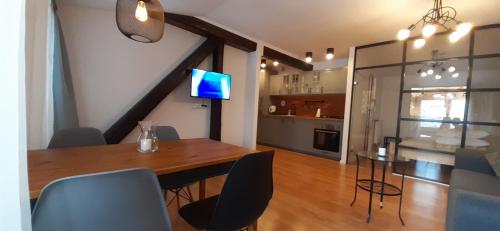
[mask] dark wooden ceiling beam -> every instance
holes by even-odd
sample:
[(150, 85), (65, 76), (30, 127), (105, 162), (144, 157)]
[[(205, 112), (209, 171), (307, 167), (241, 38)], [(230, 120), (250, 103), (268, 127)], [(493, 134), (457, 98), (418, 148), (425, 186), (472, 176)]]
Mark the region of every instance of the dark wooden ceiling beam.
[(243, 37), (219, 27), (202, 20), (198, 18), (191, 16), (177, 14), (165, 12), (165, 21), (169, 24), (191, 32), (208, 38), (212, 38), (213, 37), (221, 40), (228, 45), (248, 52), (252, 52), (256, 51), (257, 47), (257, 43), (253, 41)]
[(264, 47), (263, 53), (263, 57), (273, 60), (277, 60), (281, 63), (291, 66), (304, 71), (312, 71), (313, 69), (313, 65), (285, 54), (267, 47)]
[(191, 69), (196, 67), (207, 57), (212, 54), (220, 42), (215, 39), (208, 39), (189, 56), (185, 59), (140, 100), (124, 115), (105, 132), (104, 135), (109, 144), (115, 144), (120, 142), (137, 126), (137, 122), (143, 120), (156, 107), (179, 85), (185, 80), (190, 73)]

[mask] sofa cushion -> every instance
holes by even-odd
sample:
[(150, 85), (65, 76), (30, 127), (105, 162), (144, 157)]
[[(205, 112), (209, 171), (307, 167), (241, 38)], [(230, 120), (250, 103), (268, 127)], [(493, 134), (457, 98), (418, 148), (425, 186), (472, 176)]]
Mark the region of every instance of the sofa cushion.
[(493, 152), (485, 154), (485, 158), (486, 158), (489, 164), (496, 174), (498, 176), (500, 176), (500, 152)]
[(458, 169), (453, 169), (450, 184), (450, 190), (454, 189), (458, 189), (486, 194), (494, 196), (500, 196), (500, 180), (498, 177), (476, 172), (466, 170)]

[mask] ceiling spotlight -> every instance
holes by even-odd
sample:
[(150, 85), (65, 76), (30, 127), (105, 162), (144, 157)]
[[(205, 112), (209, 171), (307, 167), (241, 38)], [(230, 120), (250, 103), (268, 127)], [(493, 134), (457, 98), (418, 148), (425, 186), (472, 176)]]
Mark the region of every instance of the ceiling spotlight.
[(423, 37), (427, 38), (428, 37), (432, 36), (436, 31), (437, 29), (435, 25), (431, 24), (428, 24), (423, 27), (422, 32)]
[(425, 72), (421, 72), (420, 75), (422, 77), (427, 77), (427, 73)]
[(455, 73), (451, 76), (454, 78), (458, 78), (459, 77), (459, 73)]
[(409, 38), (410, 34), (410, 30), (408, 29), (403, 29), (399, 31), (397, 35), (397, 39), (400, 40), (407, 40), (405, 39)]
[(334, 57), (334, 48), (327, 48), (326, 53), (326, 59), (328, 60), (332, 60)]
[(449, 41), (453, 43), (457, 42), (461, 37), (461, 34), (457, 31), (453, 32), (449, 35)]
[(312, 52), (306, 52), (305, 62), (307, 63), (311, 63), (312, 61)]
[(465, 35), (470, 32), (472, 28), (472, 24), (467, 22), (463, 22), (465, 23), (461, 23), (457, 26), (456, 31), (457, 32), (460, 34), (460, 37)]
[(454, 66), (450, 66), (448, 69), (448, 70), (450, 73), (455, 72), (456, 68)]
[(443, 77), (441, 75), (437, 74), (436, 76), (435, 74), (435, 79), (441, 79)]
[(416, 49), (423, 47), (425, 45), (426, 41), (425, 39), (421, 38), (414, 41), (414, 48), (418, 48)]
[(433, 69), (429, 69), (428, 71), (427, 69), (427, 74), (430, 75), (431, 75), (435, 72), (434, 71)]
[(262, 69), (266, 68), (267, 64), (266, 65), (266, 60), (265, 59), (261, 59), (261, 64), (260, 65), (261, 69)]
[(279, 64), (280, 63), (276, 60), (274, 60), (273, 63), (274, 66), (278, 66)]

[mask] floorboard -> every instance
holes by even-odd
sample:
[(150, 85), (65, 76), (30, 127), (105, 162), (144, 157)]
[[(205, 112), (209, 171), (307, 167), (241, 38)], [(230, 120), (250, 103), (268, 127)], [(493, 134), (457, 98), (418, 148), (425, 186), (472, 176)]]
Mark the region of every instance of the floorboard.
[[(395, 197), (384, 197), (384, 209), (379, 209), (378, 204), (378, 196), (374, 196), (372, 219), (370, 224), (366, 223), (368, 203), (368, 193), (362, 190), (358, 190), (358, 198), (353, 207), (349, 206), (354, 196), (355, 165), (342, 165), (337, 161), (320, 158), (289, 151), (263, 146), (258, 146), (259, 150), (276, 149), (274, 165), (274, 195), (266, 211), (258, 222), (258, 231), (281, 230), (293, 231), (312, 230), (316, 231), (329, 230), (444, 230), (445, 213), (448, 188), (446, 186), (406, 178), (402, 214), (406, 226), (402, 227), (397, 215), (399, 198)], [(175, 231), (196, 230), (183, 221), (177, 214), (177, 208), (175, 203), (168, 207)], [(207, 180), (207, 196), (219, 193), (224, 181), (224, 177), (218, 177)], [(388, 182), (396, 185), (400, 185), (400, 177), (388, 173)], [(368, 165), (362, 164), (360, 171), (361, 176), (368, 177), (369, 171)], [(197, 192), (197, 185), (192, 187), (192, 192)], [(379, 167), (377, 173), (381, 173)]]

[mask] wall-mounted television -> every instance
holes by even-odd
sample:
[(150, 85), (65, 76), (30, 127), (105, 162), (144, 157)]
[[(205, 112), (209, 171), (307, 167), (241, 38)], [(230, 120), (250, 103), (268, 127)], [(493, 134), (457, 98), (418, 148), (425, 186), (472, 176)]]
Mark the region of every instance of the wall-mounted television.
[(192, 69), (191, 88), (191, 96), (194, 97), (214, 99), (221, 99), (228, 100), (230, 99), (231, 81), (231, 75), (213, 72), (197, 69)]

